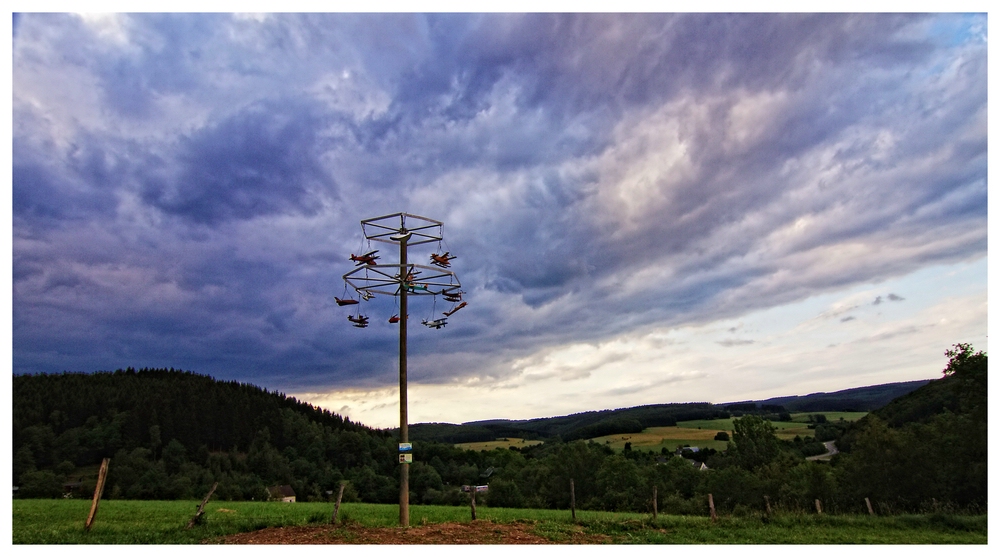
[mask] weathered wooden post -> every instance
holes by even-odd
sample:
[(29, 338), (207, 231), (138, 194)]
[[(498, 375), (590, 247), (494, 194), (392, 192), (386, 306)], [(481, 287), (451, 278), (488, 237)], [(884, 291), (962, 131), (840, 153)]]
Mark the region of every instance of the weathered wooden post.
[(769, 496), (766, 495), (764, 496), (766, 509), (767, 516), (770, 516), (772, 511), (771, 512), (771, 508), (769, 500)]
[(200, 519), (204, 512), (204, 508), (210, 498), (218, 486), (218, 482), (215, 482), (208, 493), (202, 501), (197, 510), (195, 514), (186, 526), (186, 530), (191, 528), (200, 521)]
[(574, 481), (571, 477), (570, 482), (570, 498), (571, 516), (574, 523), (576, 521), (575, 506), (575, 490)]
[(821, 502), (819, 499), (815, 499), (815, 506), (817, 513), (818, 514), (822, 514), (822, 507)]
[(471, 520), (474, 521), (476, 520), (476, 499), (477, 485), (470, 485), (470, 493), (471, 515)]
[(335, 505), (331, 519), (331, 524), (336, 524), (338, 513), (344, 491), (347, 482), (343, 481), (340, 484), (338, 495), (336, 499)]
[(708, 495), (708, 500), (710, 512), (710, 518), (714, 523), (717, 519), (716, 509), (715, 509), (713, 497), (710, 492)]
[(865, 501), (869, 515), (874, 516), (875, 514), (871, 503), (869, 498), (865, 496)]
[(101, 465), (90, 511), (85, 523), (85, 529), (89, 531), (96, 516), (100, 500), (102, 496), (110, 460), (109, 458), (104, 458)]

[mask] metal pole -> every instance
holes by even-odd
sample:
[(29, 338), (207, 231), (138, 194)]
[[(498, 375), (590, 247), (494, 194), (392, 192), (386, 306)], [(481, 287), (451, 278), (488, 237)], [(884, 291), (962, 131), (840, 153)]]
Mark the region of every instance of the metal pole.
[[(408, 237), (404, 228), (400, 233), (403, 237), (400, 241), (400, 308), (399, 367), (400, 393), (400, 443), (408, 442), (407, 387), (407, 323), (408, 319), (406, 274), (407, 256), (407, 243)], [(409, 464), (404, 462), (401, 466), (400, 475), (400, 502), (399, 509), (401, 526), (409, 527), (409, 492), (408, 488)]]

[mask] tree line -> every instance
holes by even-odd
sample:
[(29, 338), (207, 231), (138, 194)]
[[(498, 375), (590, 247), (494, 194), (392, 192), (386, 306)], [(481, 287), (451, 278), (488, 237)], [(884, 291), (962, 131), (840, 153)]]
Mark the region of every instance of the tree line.
[[(573, 479), (576, 508), (644, 512), (650, 510), (654, 485), (660, 512), (705, 515), (709, 492), (719, 512), (757, 512), (766, 506), (807, 510), (820, 498), (826, 512), (864, 512), (866, 496), (884, 513), (941, 509), (986, 511), (986, 354), (957, 344), (942, 377), (854, 423), (816, 421), (816, 437), (779, 441), (774, 426), (759, 413), (735, 419), (727, 450), (678, 454), (631, 449), (618, 452), (595, 442), (552, 438), (531, 447), (472, 451), (435, 441), (415, 441), (409, 481), (412, 504), (467, 504), (461, 485), (490, 485), (482, 504), (507, 507), (569, 508)], [(104, 456), (112, 459), (104, 497), (144, 499), (198, 499), (217, 481), (216, 498), (238, 500), (266, 500), (268, 485), (290, 484), (302, 500), (325, 500), (346, 480), (345, 501), (398, 502), (397, 441), (390, 431), (372, 429), (283, 395), (243, 384), (219, 382), (205, 376), (172, 370), (121, 370), (111, 373), (14, 376), (14, 481), (20, 497), (59, 497), (69, 488), (84, 498), (93, 492), (96, 465)], [(828, 462), (806, 460), (828, 438), (836, 439), (842, 452)], [(692, 465), (692, 458), (707, 463), (707, 472)]]

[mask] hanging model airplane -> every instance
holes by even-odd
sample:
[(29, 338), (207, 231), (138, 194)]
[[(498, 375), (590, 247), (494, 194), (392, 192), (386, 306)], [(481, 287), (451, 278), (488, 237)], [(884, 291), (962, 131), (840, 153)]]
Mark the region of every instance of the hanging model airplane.
[(444, 312), (442, 313), (446, 316), (450, 316), (459, 310), (467, 306), (467, 302), (463, 302), (457, 306), (450, 311)]
[(341, 299), (335, 296), (335, 300), (338, 305), (341, 306), (357, 304), (360, 302), (358, 300), (350, 299)]
[(421, 285), (410, 282), (404, 282), (405, 286), (408, 291), (414, 293), (418, 290), (423, 290), (421, 291), (429, 292), (427, 284)]
[(449, 287), (441, 290), (441, 293), (445, 300), (449, 302), (458, 302), (462, 301), (462, 297), (464, 292), (460, 290), (455, 290), (456, 287)]
[(365, 328), (368, 326), (369, 318), (366, 316), (358, 316), (356, 319), (354, 316), (348, 315), (348, 320), (355, 324), (353, 326), (360, 328)]
[(444, 254), (440, 254), (432, 253), (430, 257), (431, 259), (431, 263), (443, 268), (450, 267), (450, 261), (458, 257), (450, 255), (450, 252), (445, 252)]
[(372, 299), (375, 297), (374, 293), (373, 293), (369, 291), (364, 291), (366, 292), (361, 293), (361, 298), (367, 301)]
[(350, 260), (355, 261), (357, 265), (370, 264), (374, 264), (375, 260), (379, 258), (379, 257), (375, 255), (379, 250), (374, 250), (362, 255), (357, 255), (351, 254)]
[(447, 322), (447, 319), (443, 318), (432, 320), (433, 321), (422, 320), (422, 324), (431, 328), (439, 329), (445, 326)]

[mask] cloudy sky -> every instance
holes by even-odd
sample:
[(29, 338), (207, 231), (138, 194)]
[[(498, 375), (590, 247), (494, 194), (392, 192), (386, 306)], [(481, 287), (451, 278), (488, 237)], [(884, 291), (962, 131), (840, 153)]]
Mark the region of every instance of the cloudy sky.
[[(536, 14), (83, 15), (51, 13), (14, 16), (12, 50), (12, 360), (14, 373), (111, 370), (126, 367), (174, 367), (285, 392), (373, 426), (398, 426), (397, 325), (388, 323), (395, 301), (386, 295), (354, 307), (338, 307), (351, 254), (378, 248), (384, 264), (395, 261), (394, 247), (365, 241), (359, 220), (402, 211), (443, 221), (444, 243), (411, 248), (409, 261), (429, 265), (429, 253), (450, 250), (468, 304), (437, 331), (419, 325), (454, 306), (427, 296), (409, 302), (410, 422), (536, 417), (655, 403), (744, 400), (939, 377), (949, 346), (962, 341), (987, 349), (987, 16), (982, 15)], [(346, 318), (358, 309), (372, 320), (368, 329), (355, 329)]]

